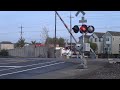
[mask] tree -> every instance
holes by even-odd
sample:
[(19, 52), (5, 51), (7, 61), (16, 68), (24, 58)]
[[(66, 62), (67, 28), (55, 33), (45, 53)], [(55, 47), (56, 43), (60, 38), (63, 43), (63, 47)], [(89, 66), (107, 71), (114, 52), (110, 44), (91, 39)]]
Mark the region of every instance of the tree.
[(64, 38), (59, 37), (61, 38), (59, 38), (59, 43), (60, 47), (64, 47), (65, 43), (65, 42)]
[(88, 42), (90, 43), (90, 46), (95, 52), (97, 49), (98, 48), (96, 43)]
[(16, 44), (15, 47), (24, 47), (25, 43), (25, 39), (21, 39), (21, 37)]
[(47, 37), (45, 41), (46, 46), (47, 45), (53, 43), (53, 42), (52, 38), (48, 37)]
[(54, 45), (56, 39), (56, 44), (59, 44), (59, 38), (54, 39), (56, 38), (52, 38), (52, 42)]
[(36, 44), (36, 39), (35, 41), (31, 41), (31, 44)]
[(0, 55), (3, 56), (9, 56), (8, 52), (9, 51), (4, 49), (0, 51)]
[[(59, 44), (60, 47), (63, 47), (65, 43), (65, 42), (64, 38), (63, 38), (59, 37), (61, 38), (56, 38), (56, 44)], [(48, 37), (46, 40), (45, 44), (48, 44), (46, 45), (51, 44), (55, 44), (55, 38)]]

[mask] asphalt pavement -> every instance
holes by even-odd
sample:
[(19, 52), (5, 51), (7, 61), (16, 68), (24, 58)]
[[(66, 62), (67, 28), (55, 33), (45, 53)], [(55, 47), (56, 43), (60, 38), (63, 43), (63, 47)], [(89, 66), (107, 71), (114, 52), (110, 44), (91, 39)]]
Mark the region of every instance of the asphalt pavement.
[(120, 77), (120, 64), (110, 64), (107, 59), (87, 59), (87, 62), (88, 68), (84, 69), (81, 69), (79, 68), (81, 61), (80, 59), (64, 59), (46, 58), (0, 58), (0, 79), (119, 79)]
[(69, 62), (63, 61), (65, 60), (49, 59), (42, 59), (36, 58), (38, 59), (32, 58), (7, 58), (5, 59), (0, 59), (0, 79), (31, 79), (31, 77), (35, 77), (35, 76), (44, 74), (46, 73), (55, 71), (63, 69), (77, 65), (77, 63)]

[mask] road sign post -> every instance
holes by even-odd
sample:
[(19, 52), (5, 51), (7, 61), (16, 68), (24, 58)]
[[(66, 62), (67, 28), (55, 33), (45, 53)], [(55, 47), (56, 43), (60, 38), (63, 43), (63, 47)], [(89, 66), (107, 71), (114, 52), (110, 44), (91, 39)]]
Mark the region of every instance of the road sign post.
[(85, 49), (84, 51), (85, 47), (84, 36), (84, 32), (83, 34), (83, 50), (82, 57), (82, 61), (81, 65), (82, 65), (84, 69), (87, 68), (87, 62), (84, 56), (84, 53)]

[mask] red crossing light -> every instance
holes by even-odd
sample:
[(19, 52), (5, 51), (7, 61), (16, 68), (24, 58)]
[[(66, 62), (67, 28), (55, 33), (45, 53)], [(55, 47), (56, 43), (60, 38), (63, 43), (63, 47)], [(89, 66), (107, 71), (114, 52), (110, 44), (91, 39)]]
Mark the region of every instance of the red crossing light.
[(87, 25), (82, 25), (80, 28), (80, 33), (86, 33), (88, 29)]

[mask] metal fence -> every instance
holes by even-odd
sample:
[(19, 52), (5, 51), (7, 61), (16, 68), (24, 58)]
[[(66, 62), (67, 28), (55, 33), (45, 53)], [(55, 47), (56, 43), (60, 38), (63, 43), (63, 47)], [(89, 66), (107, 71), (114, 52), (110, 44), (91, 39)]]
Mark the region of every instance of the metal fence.
[[(40, 47), (36, 47), (33, 45), (29, 45), (31, 46), (26, 46), (22, 48), (17, 48), (9, 50), (8, 49), (9, 56), (18, 57), (34, 57), (47, 58), (54, 58), (54, 48), (49, 48), (44, 46)], [(61, 55), (61, 51), (60, 50), (56, 50), (56, 56), (58, 59)]]
[(22, 57), (36, 57), (47, 58), (48, 56), (48, 48), (46, 47), (36, 47), (33, 45), (29, 45), (31, 46), (26, 46), (22, 48), (17, 48), (9, 50), (8, 49), (9, 56)]

